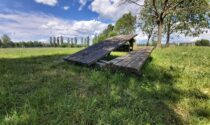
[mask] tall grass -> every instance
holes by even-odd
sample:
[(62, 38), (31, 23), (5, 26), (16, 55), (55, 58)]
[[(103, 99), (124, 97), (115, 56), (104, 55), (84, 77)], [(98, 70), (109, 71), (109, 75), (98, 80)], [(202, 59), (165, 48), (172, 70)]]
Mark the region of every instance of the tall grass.
[[(113, 72), (108, 69), (103, 69), (91, 68), (68, 64), (61, 59), (67, 55), (80, 50), (78, 49), (26, 49), (0, 49), (0, 124), (16, 124), (20, 125), (29, 124), (53, 124), (58, 125), (71, 124), (88, 125), (99, 124), (155, 124), (191, 124), (195, 125), (200, 124), (205, 125), (210, 124), (210, 49), (203, 47), (177, 47), (155, 50), (143, 68), (143, 76), (139, 77), (119, 72)], [(124, 54), (115, 52), (114, 56)]]

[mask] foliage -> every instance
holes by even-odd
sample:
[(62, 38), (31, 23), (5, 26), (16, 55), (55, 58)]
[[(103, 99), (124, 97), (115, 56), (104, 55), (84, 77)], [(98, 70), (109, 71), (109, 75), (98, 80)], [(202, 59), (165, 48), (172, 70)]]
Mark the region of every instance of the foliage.
[(5, 35), (2, 35), (1, 39), (3, 44), (6, 45), (10, 43), (11, 41), (10, 37), (8, 35), (4, 34)]
[[(64, 43), (63, 37), (62, 36), (60, 37), (50, 37), (49, 43), (45, 42), (33, 41), (27, 41), (13, 42), (11, 41), (9, 36), (7, 35), (3, 35), (2, 37), (2, 41), (0, 38), (0, 48), (21, 48), (38, 47), (86, 47), (88, 46), (90, 42), (90, 38), (89, 37), (85, 37), (86, 46), (85, 44), (81, 45), (74, 43), (72, 41), (71, 45), (69, 41), (69, 43)], [(77, 43), (77, 38), (74, 38), (76, 41)], [(11, 42), (8, 42), (9, 41)]]
[(106, 39), (110, 37), (111, 37), (121, 34), (133, 34), (135, 31), (136, 17), (131, 14), (132, 13), (126, 13), (128, 14), (124, 14), (116, 23), (114, 27), (112, 24), (109, 24), (105, 30), (100, 34), (99, 35), (94, 37), (93, 42), (95, 44), (105, 40)]
[[(185, 36), (198, 36), (203, 33), (208, 31), (204, 29), (209, 28), (210, 22), (208, 22), (209, 18), (208, 20), (207, 14), (209, 10), (208, 5), (208, 4), (205, 0), (201, 0), (197, 1), (198, 0), (195, 0), (186, 2), (185, 3), (180, 5), (178, 10), (170, 14), (173, 14), (173, 17), (168, 21), (172, 21), (171, 24), (171, 33), (176, 32), (178, 32), (182, 34), (185, 34)], [(186, 7), (188, 7), (188, 10), (185, 10)]]
[(23, 41), (15, 43), (14, 47), (27, 47), (25, 48), (30, 47), (50, 47), (50, 44), (36, 41), (30, 41), (26, 42)]
[(156, 25), (155, 21), (153, 17), (147, 15), (148, 12), (144, 10), (142, 10), (140, 14), (140, 22), (141, 20), (140, 25), (142, 32), (148, 36), (147, 45), (149, 45), (150, 40), (153, 35), (154, 35), (155, 31)]
[(2, 40), (0, 38), (0, 49), (3, 45)]
[(122, 35), (130, 34), (134, 34), (135, 32), (136, 17), (131, 14), (132, 13), (129, 13), (125, 14), (118, 20), (117, 21), (114, 28), (115, 32), (117, 32), (119, 34), (124, 34)]
[(108, 37), (103, 34), (99, 34), (98, 37), (96, 34), (95, 37), (93, 39), (93, 44), (97, 44), (97, 43), (101, 42), (107, 38)]
[[(157, 47), (160, 48), (161, 46), (162, 39), (164, 26), (167, 27), (172, 25), (168, 25), (173, 19), (178, 20), (178, 22), (179, 23), (174, 23), (176, 27), (176, 24), (181, 23), (181, 28), (179, 25), (179, 31), (183, 32), (188, 35), (189, 34), (197, 35), (203, 32), (203, 27), (207, 27), (207, 25), (206, 25), (208, 21), (206, 14), (208, 11), (208, 4), (206, 0), (146, 0), (144, 1), (144, 5), (140, 5), (137, 3), (141, 0), (122, 0), (130, 3), (134, 3), (137, 5), (142, 7), (141, 11), (143, 11), (146, 16), (151, 18), (143, 18), (145, 23), (146, 22), (151, 20), (151, 19), (155, 22), (157, 27), (158, 27), (158, 40)], [(167, 37), (170, 37), (170, 28), (166, 31), (168, 32)], [(195, 29), (199, 28), (198, 29), (198, 30)], [(173, 16), (172, 18), (170, 17)]]
[(152, 39), (152, 44), (151, 45), (155, 47), (157, 45), (157, 41), (153, 40)]
[(111, 24), (109, 24), (106, 29), (102, 32), (103, 35), (108, 36), (110, 35), (108, 34), (114, 30), (114, 26)]
[(197, 45), (195, 46), (210, 46), (210, 41), (208, 40), (203, 39), (201, 40), (197, 40), (195, 44)]
[(0, 46), (3, 47), (13, 47), (14, 45), (9, 36), (5, 34), (1, 36), (1, 42)]
[[(0, 124), (49, 124), (54, 125), (77, 124), (81, 125), (94, 124), (112, 124), (116, 125), (129, 124), (136, 124), (141, 125), (150, 124), (173, 125), (184, 124), (199, 125), (208, 125), (210, 122), (210, 109), (209, 104), (210, 92), (209, 88), (210, 74), (210, 49), (205, 47), (171, 47), (167, 48), (154, 50), (150, 58), (143, 68), (143, 73), (142, 77), (137, 77), (117, 71), (113, 72), (107, 69), (102, 70), (95, 68), (91, 68), (74, 65), (64, 62), (63, 58), (80, 50), (75, 48), (70, 49), (66, 48), (37, 48), (29, 49), (25, 48), (11, 49), (0, 49)], [(113, 55), (118, 57), (118, 52)]]
[(95, 44), (101, 42), (110, 37), (115, 36), (117, 35), (114, 30), (114, 26), (111, 24), (109, 24), (105, 30), (100, 34), (99, 35), (94, 37), (93, 42)]
[(118, 32), (113, 31), (111, 31), (111, 33), (110, 31), (108, 36), (111, 37), (119, 35), (116, 33)]

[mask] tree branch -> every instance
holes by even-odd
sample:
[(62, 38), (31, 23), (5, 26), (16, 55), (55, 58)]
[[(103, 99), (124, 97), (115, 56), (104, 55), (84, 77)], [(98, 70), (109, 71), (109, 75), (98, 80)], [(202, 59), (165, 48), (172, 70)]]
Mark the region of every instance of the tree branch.
[(168, 3), (168, 0), (165, 0), (164, 4), (164, 8), (163, 8), (165, 11)]
[[(166, 17), (170, 13), (171, 10), (174, 10), (179, 5), (184, 2), (184, 0), (181, 0), (182, 1), (176, 2), (174, 5), (172, 4), (168, 6), (168, 8), (165, 10), (165, 12), (163, 13), (163, 17)], [(172, 6), (171, 8), (170, 6)], [(173, 6), (172, 5), (173, 5)]]
[(153, 10), (155, 13), (158, 18), (159, 16), (159, 15), (156, 5), (156, 0), (153, 0), (153, 6), (155, 10)]
[(127, 3), (132, 3), (138, 6), (142, 7), (145, 6), (140, 4), (139, 5), (138, 0), (137, 1), (133, 0), (125, 0), (121, 2), (120, 1), (120, 5)]

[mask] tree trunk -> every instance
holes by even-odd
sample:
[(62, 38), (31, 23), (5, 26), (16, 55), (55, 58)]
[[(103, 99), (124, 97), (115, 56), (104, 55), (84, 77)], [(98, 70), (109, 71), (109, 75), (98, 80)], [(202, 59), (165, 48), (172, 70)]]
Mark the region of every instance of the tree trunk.
[(166, 43), (166, 47), (169, 47), (170, 45), (170, 34), (171, 36), (170, 32), (167, 32), (167, 37), (166, 41), (167, 39)]
[(149, 40), (150, 42), (151, 35), (148, 35), (148, 40), (146, 46), (149, 46)]
[(170, 46), (170, 42), (171, 28), (171, 23), (170, 20), (167, 26), (167, 34), (166, 43), (166, 47), (169, 47)]
[(159, 20), (161, 21), (158, 21), (157, 25), (158, 23), (158, 39), (156, 48), (161, 48), (163, 46), (161, 44), (162, 40), (162, 36), (163, 24), (163, 20)]

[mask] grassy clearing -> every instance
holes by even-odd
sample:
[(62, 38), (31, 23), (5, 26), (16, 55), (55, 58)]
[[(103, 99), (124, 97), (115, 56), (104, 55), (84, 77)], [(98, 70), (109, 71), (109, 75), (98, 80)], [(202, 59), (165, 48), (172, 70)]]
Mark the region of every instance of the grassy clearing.
[(21, 58), (43, 56), (57, 55), (61, 55), (65, 54), (74, 53), (82, 49), (83, 48), (70, 48), (72, 49), (66, 48), (7, 48), (3, 48), (1, 49), (0, 50), (0, 58)]
[[(210, 48), (198, 47), (179, 47), (175, 48), (168, 48), (154, 51), (143, 70), (144, 74), (141, 78), (117, 72), (113, 73), (107, 69), (103, 70), (71, 65), (62, 61), (62, 58), (71, 53), (78, 51), (80, 49), (48, 49), (0, 49), (0, 124), (17, 124), (21, 125), (28, 124), (53, 124), (57, 125), (70, 124), (91, 124), (167, 124), (191, 124), (195, 125), (199, 124), (204, 125), (210, 124)], [(115, 53), (112, 55), (123, 55), (123, 53)]]

